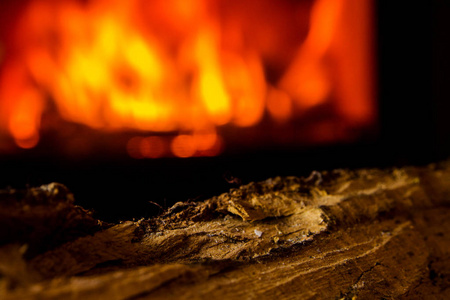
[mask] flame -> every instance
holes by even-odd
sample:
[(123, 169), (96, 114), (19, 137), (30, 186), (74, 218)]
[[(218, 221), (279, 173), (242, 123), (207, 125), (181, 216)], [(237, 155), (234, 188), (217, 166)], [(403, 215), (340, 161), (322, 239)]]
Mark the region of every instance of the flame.
[[(349, 122), (363, 123), (372, 121), (375, 117), (373, 72), (371, 60), (373, 46), (371, 40), (373, 33), (371, 27), (373, 23), (370, 12), (372, 8), (370, 1), (347, 0), (317, 0), (311, 12), (310, 30), (307, 37), (294, 60), (280, 82), (281, 87), (290, 94), (300, 108), (305, 109), (321, 104), (331, 97), (334, 97), (339, 113), (345, 116)], [(333, 61), (335, 67), (331, 69), (329, 61)]]
[[(195, 155), (217, 155), (223, 148), (223, 142), (216, 128), (229, 124), (242, 127), (254, 126), (262, 120), (266, 112), (276, 121), (284, 122), (307, 109), (324, 103), (330, 99), (343, 100), (336, 105), (338, 112), (356, 122), (365, 123), (373, 114), (372, 79), (365, 68), (370, 67), (370, 56), (350, 57), (343, 52), (348, 51), (356, 55), (362, 51), (370, 52), (369, 23), (365, 19), (370, 13), (370, 1), (346, 0), (317, 0), (312, 7), (309, 19), (301, 20), (308, 25), (307, 33), (279, 82), (268, 82), (266, 68), (267, 60), (284, 61), (286, 50), (276, 46), (279, 34), (270, 24), (264, 25), (264, 18), (276, 13), (278, 4), (268, 1), (248, 1), (261, 12), (259, 28), (254, 30), (255, 37), (248, 42), (244, 33), (254, 27), (252, 15), (243, 8), (239, 14), (226, 14), (221, 11), (228, 1), (139, 0), (121, 1), (117, 0), (59, 1), (31, 0), (19, 21), (13, 40), (4, 48), (4, 61), (0, 76), (0, 103), (2, 121), (0, 127), (7, 128), (19, 147), (33, 148), (39, 141), (40, 123), (49, 101), (53, 101), (63, 119), (101, 130), (118, 130), (129, 129), (150, 132), (179, 132), (175, 137), (135, 137), (128, 142), (127, 148), (130, 156), (154, 158), (165, 156), (170, 152), (177, 157), (189, 157)], [(354, 87), (355, 77), (360, 77), (365, 83)], [(238, 1), (230, 1), (230, 6), (243, 5)], [(354, 39), (344, 35), (350, 31), (355, 34)], [(353, 28), (356, 22), (363, 24), (360, 29)], [(333, 69), (333, 57), (337, 60), (337, 68)]]
[(22, 148), (32, 148), (37, 145), (39, 138), (39, 130), (41, 114), (44, 108), (44, 102), (41, 95), (38, 90), (28, 85), (23, 79), (25, 76), (23, 75), (24, 71), (20, 66), (8, 66), (8, 76), (2, 77), (2, 82), (8, 86), (8, 89), (0, 89), (0, 99), (8, 99), (0, 103), (2, 120), (6, 120), (8, 129), (18, 145)]

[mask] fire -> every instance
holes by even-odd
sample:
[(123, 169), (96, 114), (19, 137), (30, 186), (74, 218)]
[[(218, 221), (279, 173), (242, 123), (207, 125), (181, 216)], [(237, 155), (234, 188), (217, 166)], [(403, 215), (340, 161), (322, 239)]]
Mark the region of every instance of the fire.
[[(170, 138), (162, 136), (137, 137), (130, 140), (127, 146), (130, 156), (154, 158), (171, 154), (180, 157), (220, 154), (224, 143), (217, 130), (222, 126), (250, 127), (260, 123), (266, 115), (278, 122), (285, 122), (296, 115), (303, 115), (308, 109), (335, 100), (338, 113), (346, 117), (349, 123), (368, 123), (374, 118), (370, 44), (371, 23), (370, 16), (370, 1), (348, 0), (317, 0), (312, 3), (309, 15), (303, 13), (310, 2), (247, 1), (245, 5), (237, 1), (129, 0), (53, 1), (31, 0), (17, 23), (12, 40), (6, 41), (0, 72), (0, 127), (6, 129), (20, 148), (32, 148), (38, 144), (42, 117), (51, 100), (63, 119), (105, 131), (133, 130), (151, 133), (177, 132), (176, 136)], [(296, 18), (299, 28), (283, 25), (283, 13), (293, 7), (298, 11)], [(268, 80), (267, 67), (271, 62), (286, 66), (275, 75), (280, 80)], [(297, 42), (280, 42), (280, 32), (298, 32)], [(263, 22), (268, 18), (279, 19), (277, 24)]]

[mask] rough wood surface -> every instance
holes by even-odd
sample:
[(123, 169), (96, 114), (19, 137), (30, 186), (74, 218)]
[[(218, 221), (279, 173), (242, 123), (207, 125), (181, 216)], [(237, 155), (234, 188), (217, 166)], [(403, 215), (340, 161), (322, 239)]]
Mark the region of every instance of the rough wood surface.
[(62, 185), (52, 184), (22, 192), (11, 190), (0, 192), (0, 299), (99, 299), (193, 299), (211, 297), (253, 299), (379, 299), (383, 298), (432, 299), (450, 299), (450, 161), (423, 167), (411, 167), (387, 170), (339, 170), (312, 173), (308, 178), (276, 178), (244, 186), (200, 203), (178, 203), (160, 217), (111, 225), (93, 219), (89, 213), (73, 204), (73, 197)]

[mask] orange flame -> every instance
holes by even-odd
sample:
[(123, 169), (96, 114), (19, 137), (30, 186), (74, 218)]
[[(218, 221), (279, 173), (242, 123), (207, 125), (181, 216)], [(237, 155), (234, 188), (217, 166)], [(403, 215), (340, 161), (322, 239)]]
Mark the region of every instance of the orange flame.
[[(264, 23), (264, 18), (277, 10), (277, 4), (267, 1), (248, 1), (249, 5), (266, 8), (261, 14), (260, 23), (253, 41), (247, 42), (244, 33), (255, 27), (246, 25), (245, 14), (240, 18), (221, 12), (227, 1), (200, 0), (194, 1), (172, 0), (142, 1), (97, 0), (87, 1), (56, 1), (32, 0), (20, 20), (14, 41), (8, 44), (11, 55), (6, 56), (0, 79), (1, 126), (7, 128), (19, 147), (32, 148), (38, 143), (41, 117), (49, 100), (54, 101), (59, 112), (64, 119), (98, 129), (109, 130), (129, 129), (153, 132), (183, 132), (170, 141), (160, 137), (136, 138), (129, 141), (127, 148), (131, 156), (155, 158), (167, 155), (168, 151), (179, 157), (198, 155), (216, 155), (222, 150), (222, 139), (214, 128), (228, 124), (245, 127), (253, 126), (261, 121), (266, 111), (277, 121), (285, 121), (306, 109), (333, 99), (343, 100), (336, 105), (340, 114), (350, 117), (355, 122), (365, 123), (373, 115), (373, 99), (370, 72), (370, 40), (366, 37), (370, 32), (370, 23), (365, 19), (370, 13), (370, 1), (348, 0), (319, 0), (314, 2), (309, 21), (309, 31), (279, 83), (268, 82), (265, 70), (267, 60), (273, 59), (281, 61), (285, 50), (275, 45), (278, 33)], [(363, 51), (368, 54), (341, 59), (347, 50), (353, 55)], [(355, 76), (366, 82), (353, 89)], [(360, 29), (353, 29), (356, 22), (363, 24)], [(351, 39), (344, 35), (349, 31), (355, 34)], [(227, 5), (240, 6), (238, 0)]]
[[(372, 4), (368, 1), (348, 0), (317, 0), (311, 14), (310, 29), (307, 37), (294, 60), (280, 82), (280, 86), (291, 95), (299, 107), (306, 109), (324, 102), (333, 97), (339, 113), (345, 116), (349, 122), (363, 123), (373, 121), (375, 116), (373, 67), (371, 61), (373, 46), (371, 42), (373, 37), (371, 13)], [(330, 67), (331, 63), (335, 68)]]

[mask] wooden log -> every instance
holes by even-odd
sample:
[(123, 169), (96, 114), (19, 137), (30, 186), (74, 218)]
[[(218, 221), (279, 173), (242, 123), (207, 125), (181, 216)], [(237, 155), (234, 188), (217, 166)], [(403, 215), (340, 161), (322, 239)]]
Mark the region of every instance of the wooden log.
[[(159, 217), (111, 225), (93, 219), (87, 211), (73, 205), (72, 197), (62, 185), (53, 184), (25, 192), (7, 191), (0, 193), (0, 205), (9, 209), (0, 214), (0, 235), (3, 239), (0, 248), (0, 299), (96, 299), (100, 297), (112, 299), (185, 299), (215, 297), (222, 299), (238, 298), (329, 299), (434, 298), (441, 299), (450, 298), (450, 161), (427, 166), (384, 170), (373, 169), (314, 172), (307, 178), (274, 178), (258, 183), (252, 183), (205, 201), (196, 203), (180, 202)], [(40, 201), (30, 200), (30, 194), (39, 196)], [(20, 229), (8, 234), (17, 225)], [(58, 220), (48, 223), (47, 219)]]

